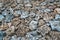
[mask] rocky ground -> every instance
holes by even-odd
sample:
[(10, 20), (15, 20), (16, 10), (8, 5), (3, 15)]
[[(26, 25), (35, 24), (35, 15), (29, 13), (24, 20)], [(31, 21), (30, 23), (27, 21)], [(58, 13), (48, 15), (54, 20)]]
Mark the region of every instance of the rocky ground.
[(0, 40), (60, 40), (60, 0), (0, 0)]

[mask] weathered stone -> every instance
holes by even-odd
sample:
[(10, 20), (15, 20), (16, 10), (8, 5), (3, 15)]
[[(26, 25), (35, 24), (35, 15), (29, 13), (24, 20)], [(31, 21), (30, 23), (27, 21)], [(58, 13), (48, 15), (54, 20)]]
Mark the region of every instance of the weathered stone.
[(36, 29), (38, 26), (37, 27), (38, 22), (33, 20), (29, 23), (29, 28), (32, 30)]

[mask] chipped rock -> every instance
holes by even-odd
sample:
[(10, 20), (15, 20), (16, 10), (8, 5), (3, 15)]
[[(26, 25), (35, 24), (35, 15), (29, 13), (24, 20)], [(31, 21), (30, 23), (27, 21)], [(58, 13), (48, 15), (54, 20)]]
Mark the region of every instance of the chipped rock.
[(35, 15), (35, 13), (34, 12), (30, 12), (29, 16), (32, 17), (36, 16)]
[(33, 20), (29, 23), (29, 28), (32, 30), (36, 29), (37, 27), (38, 22)]
[(0, 3), (0, 7), (4, 6), (3, 5), (3, 3)]
[(45, 21), (41, 19), (40, 21), (39, 19), (39, 26), (42, 26), (45, 22)]
[(47, 8), (47, 9), (44, 10), (44, 12), (51, 12), (51, 10)]
[(42, 2), (43, 3), (39, 4), (43, 6), (47, 4), (46, 2)]
[(4, 17), (3, 15), (0, 15), (0, 21), (2, 21)]
[(28, 4), (25, 5), (25, 7), (31, 7), (32, 5), (28, 3)]
[(10, 34), (14, 33), (15, 29), (14, 26), (12, 26), (6, 30), (7, 35), (12, 35)]
[(55, 11), (58, 13), (60, 13), (60, 8), (55, 8)]
[(60, 15), (58, 14), (56, 14), (55, 19), (60, 19)]
[(29, 14), (27, 13), (30, 13), (26, 11), (22, 11), (21, 18), (25, 18), (29, 16)]
[(49, 21), (50, 25), (51, 25), (51, 29), (54, 30), (60, 31), (60, 21)]
[(51, 30), (47, 25), (44, 25), (40, 27), (37, 29), (37, 32), (41, 33), (42, 37), (43, 36)]

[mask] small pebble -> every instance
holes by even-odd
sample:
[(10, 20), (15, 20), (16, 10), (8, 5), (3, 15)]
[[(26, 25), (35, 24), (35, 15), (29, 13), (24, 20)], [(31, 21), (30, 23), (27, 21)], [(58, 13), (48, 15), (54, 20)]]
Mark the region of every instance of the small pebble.
[(37, 28), (37, 26), (38, 22), (33, 20), (29, 23), (29, 26), (32, 31), (33, 30)]
[(2, 21), (4, 17), (3, 15), (0, 15), (0, 21)]

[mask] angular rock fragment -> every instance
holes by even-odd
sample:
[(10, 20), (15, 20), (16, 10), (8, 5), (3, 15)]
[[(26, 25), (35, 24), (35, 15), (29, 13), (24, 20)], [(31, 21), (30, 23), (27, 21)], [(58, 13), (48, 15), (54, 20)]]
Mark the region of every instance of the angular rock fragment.
[(37, 29), (37, 32), (41, 33), (42, 36), (46, 35), (51, 29), (46, 25), (44, 25), (40, 27)]
[(60, 8), (55, 8), (55, 11), (60, 14)]
[(29, 12), (26, 11), (22, 11), (21, 16), (21, 18), (25, 18), (29, 16)]
[(32, 20), (29, 24), (29, 28), (32, 30), (36, 29), (38, 26), (37, 27), (38, 21), (36, 21)]
[(60, 21), (49, 21), (50, 25), (51, 25), (51, 29), (54, 30), (60, 31)]
[(0, 20), (1, 22), (4, 18), (4, 16), (2, 15), (0, 15)]

